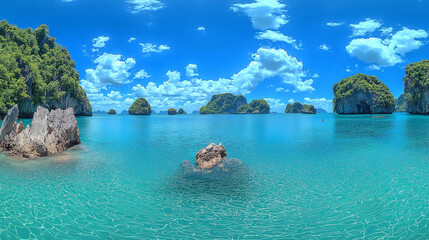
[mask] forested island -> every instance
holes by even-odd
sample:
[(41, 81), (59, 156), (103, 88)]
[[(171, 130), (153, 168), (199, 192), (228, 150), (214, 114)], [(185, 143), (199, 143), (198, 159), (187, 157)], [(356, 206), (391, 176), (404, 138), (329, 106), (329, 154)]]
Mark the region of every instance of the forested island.
[(67, 49), (56, 43), (56, 39), (49, 36), (49, 28), (45, 25), (41, 25), (34, 30), (30, 28), (26, 29), (20, 29), (16, 26), (10, 24), (4, 20), (0, 22), (0, 116), (4, 117), (8, 109), (17, 104), (19, 108), (19, 117), (32, 117), (38, 106), (43, 106), (49, 110), (54, 109), (65, 109), (72, 107), (75, 115), (92, 115), (92, 111), (90, 103), (84, 90), (79, 84), (80, 78), (79, 73), (75, 70), (76, 66)]
[(317, 112), (316, 107), (315, 109), (314, 105), (302, 104), (298, 102), (293, 102), (295, 103), (291, 103), (287, 104), (285, 111), (285, 113), (294, 113), (311, 114), (316, 114)]

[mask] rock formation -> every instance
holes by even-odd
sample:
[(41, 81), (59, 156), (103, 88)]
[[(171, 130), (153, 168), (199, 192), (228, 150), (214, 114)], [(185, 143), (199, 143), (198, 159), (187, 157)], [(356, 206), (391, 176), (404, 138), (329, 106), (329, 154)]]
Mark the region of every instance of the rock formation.
[(199, 113), (202, 114), (236, 114), (238, 109), (242, 106), (248, 103), (245, 97), (241, 95), (236, 96), (230, 93), (222, 93), (224, 94), (219, 94), (213, 95), (211, 99), (207, 104), (206, 106), (201, 107)]
[(406, 67), (405, 72), (406, 76), (403, 78), (407, 112), (413, 114), (429, 114), (429, 60), (424, 60), (419, 62), (410, 64)]
[(110, 109), (112, 110), (109, 110), (108, 114), (111, 115), (116, 115), (117, 114), (115, 110), (114, 109)]
[(177, 114), (177, 110), (173, 108), (169, 108), (171, 109), (168, 109), (167, 113), (168, 111), (168, 115), (176, 115)]
[(178, 114), (187, 114), (187, 112), (183, 110), (185, 109), (181, 108), (178, 110)]
[(395, 112), (406, 112), (407, 108), (407, 102), (406, 104), (405, 94), (401, 94), (396, 100), (395, 98)]
[(302, 104), (298, 102), (294, 102), (293, 104), (289, 103), (287, 105), (285, 109), (285, 113), (295, 113), (312, 114), (316, 114), (317, 109), (313, 106), (315, 105)]
[(148, 101), (144, 98), (139, 98), (131, 105), (128, 111), (130, 115), (149, 115), (153, 112), (152, 111), (151, 107)]
[(181, 167), (188, 171), (195, 172), (218, 170), (228, 171), (228, 167), (236, 166), (242, 164), (239, 159), (232, 158), (228, 159), (225, 147), (221, 143), (217, 145), (211, 142), (207, 147), (200, 150), (196, 155), (196, 161), (194, 166), (189, 160), (182, 162)]
[(321, 114), (325, 114), (328, 112), (326, 110), (321, 108), (317, 108), (316, 111), (319, 115), (319, 112)]
[(237, 113), (244, 114), (269, 114), (270, 112), (270, 107), (266, 100), (264, 99), (260, 99), (258, 100), (254, 100), (250, 103), (242, 106), (237, 110)]
[(334, 106), (334, 112), (341, 114), (389, 114), (393, 113), (395, 106), (394, 98), (387, 86), (376, 77), (363, 74), (356, 74), (356, 75), (346, 78), (333, 85), (334, 98), (333, 102)]
[[(24, 129), (22, 122), (16, 123), (19, 114), (17, 105), (9, 110), (4, 122), (0, 131), (0, 136), (5, 136), (4, 139), (0, 139), (0, 147), (8, 150), (10, 155), (13, 156), (28, 158), (34, 158), (57, 154), (75, 145), (80, 144), (80, 135), (77, 121), (74, 114), (74, 110), (71, 108), (64, 110), (59, 109), (50, 111), (42, 107), (38, 107), (36, 112), (33, 117), (32, 124)], [(9, 127), (13, 123), (12, 128)]]

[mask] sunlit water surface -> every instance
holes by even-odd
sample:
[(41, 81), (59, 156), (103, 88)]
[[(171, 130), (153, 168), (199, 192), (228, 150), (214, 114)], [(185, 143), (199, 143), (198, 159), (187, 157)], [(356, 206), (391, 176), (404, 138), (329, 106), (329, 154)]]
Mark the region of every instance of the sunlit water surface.
[[(155, 238), (182, 239), (221, 238), (336, 239), (380, 239), (424, 239), (429, 237), (429, 117), (395, 114), (382, 119), (373, 119), (369, 116), (339, 116), (331, 114), (305, 115), (273, 114), (269, 115), (165, 116), (112, 116), (104, 115), (78, 118), (81, 135), (82, 145), (55, 157), (28, 161), (13, 160), (4, 153), (0, 155), (0, 238), (77, 239), (132, 239)], [(228, 175), (196, 177), (181, 173), (180, 163), (188, 159), (194, 161), (196, 152), (211, 142), (221, 143), (227, 148), (228, 156), (241, 159), (246, 166)]]

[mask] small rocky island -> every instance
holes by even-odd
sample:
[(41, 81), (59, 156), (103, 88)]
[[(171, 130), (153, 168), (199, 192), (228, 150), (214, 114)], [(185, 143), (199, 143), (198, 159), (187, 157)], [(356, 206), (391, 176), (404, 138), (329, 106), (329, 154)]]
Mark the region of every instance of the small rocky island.
[(413, 114), (429, 114), (429, 60), (422, 60), (422, 61), (410, 64), (406, 67), (405, 72), (406, 75), (403, 79), (404, 84), (404, 88), (407, 112)]
[(207, 105), (200, 108), (199, 113), (202, 114), (236, 114), (239, 108), (244, 105), (248, 103), (247, 102), (246, 98), (242, 95), (237, 95), (237, 96), (230, 93), (224, 93), (222, 94), (217, 94), (213, 95), (211, 99), (207, 104)]
[(228, 159), (225, 147), (221, 143), (217, 145), (211, 142), (207, 147), (200, 150), (196, 155), (196, 161), (193, 166), (189, 160), (183, 162), (181, 166), (185, 171), (192, 172), (203, 172), (208, 173), (214, 171), (228, 171), (232, 168), (243, 164), (239, 159), (232, 158)]
[(178, 114), (181, 115), (183, 114), (184, 115), (188, 114), (187, 113), (183, 108), (181, 108), (178, 110)]
[(357, 74), (355, 75), (344, 79), (337, 83), (333, 87), (334, 96), (333, 103), (335, 112), (339, 114), (390, 114), (394, 112), (395, 108), (395, 100), (388, 87), (376, 77), (363, 74)]
[(109, 110), (108, 114), (111, 115), (116, 115), (117, 113), (114, 109), (110, 109), (112, 110)]
[(169, 114), (167, 115), (177, 115), (177, 110), (173, 108), (169, 108), (171, 109), (168, 109), (167, 113)]
[(285, 109), (285, 113), (294, 113), (311, 114), (316, 114), (317, 110), (314, 106), (315, 105), (302, 104), (298, 102), (294, 102), (292, 105), (292, 103), (288, 103)]
[(144, 98), (139, 98), (129, 107), (128, 111), (129, 115), (150, 115), (152, 114), (152, 110), (150, 105), (148, 101)]
[(75, 117), (73, 108), (69, 108), (65, 110), (58, 109), (50, 111), (47, 109), (39, 106), (33, 117), (31, 125), (24, 128), (22, 121), (17, 125), (17, 121), (19, 114), (18, 105), (15, 105), (13, 108), (9, 109), (0, 129), (0, 147), (8, 151), (11, 156), (26, 158), (35, 158), (58, 154), (75, 145), (80, 144), (80, 134), (77, 121)]
[(260, 99), (258, 100), (254, 100), (250, 103), (244, 105), (240, 107), (237, 111), (237, 113), (242, 114), (269, 114), (270, 112), (270, 107), (268, 103), (265, 99)]

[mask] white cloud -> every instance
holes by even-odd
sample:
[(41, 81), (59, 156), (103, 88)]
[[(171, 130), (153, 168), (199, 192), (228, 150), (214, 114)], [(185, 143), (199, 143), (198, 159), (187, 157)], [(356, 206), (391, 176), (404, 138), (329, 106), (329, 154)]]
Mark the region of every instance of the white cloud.
[(379, 21), (368, 18), (364, 21), (362, 21), (357, 24), (350, 24), (353, 30), (353, 35), (354, 37), (359, 36), (363, 36), (369, 33), (371, 33), (375, 31), (376, 29), (380, 28), (382, 24)]
[(266, 100), (270, 107), (270, 111), (273, 112), (284, 112), (286, 104), (281, 102), (283, 100), (279, 99), (269, 98), (263, 98)]
[(188, 64), (188, 66), (186, 68), (186, 76), (191, 78), (196, 77), (198, 76), (197, 69), (197, 65), (195, 64)]
[(423, 39), (428, 37), (428, 33), (423, 30), (414, 30), (403, 28), (403, 30), (397, 32), (389, 39), (383, 40), (379, 38), (357, 39), (353, 39), (346, 48), (347, 52), (352, 56), (357, 57), (358, 59), (370, 64), (375, 64), (383, 66), (392, 66), (398, 63), (403, 62), (402, 57), (409, 52), (419, 48), (424, 44), (419, 39)]
[(329, 22), (325, 25), (332, 27), (336, 27), (340, 26), (344, 24), (344, 22)]
[[(295, 58), (287, 54), (286, 50), (280, 49), (271, 49), (259, 48), (257, 52), (252, 55), (253, 59), (247, 67), (235, 74), (230, 79), (222, 78), (215, 80), (205, 80), (193, 77), (191, 80), (180, 80), (180, 73), (174, 71), (170, 71), (166, 73), (168, 80), (158, 85), (151, 81), (145, 86), (138, 84), (132, 89), (136, 97), (146, 97), (151, 103), (156, 101), (156, 106), (163, 108), (167, 107), (167, 104), (174, 103), (176, 107), (186, 105), (188, 109), (197, 110), (208, 101), (213, 94), (219, 93), (230, 92), (236, 94), (249, 94), (260, 82), (272, 77), (278, 76), (287, 84), (293, 85), (296, 91), (313, 91), (312, 83), (313, 79), (302, 80), (305, 76), (302, 63)], [(195, 65), (194, 69), (198, 69)]]
[(204, 32), (205, 31), (205, 27), (201, 26), (200, 28), (199, 26), (197, 30), (199, 31), (203, 31)]
[(160, 45), (158, 46), (154, 44), (148, 43), (140, 43), (140, 44), (142, 47), (142, 52), (145, 53), (152, 53), (150, 52), (160, 53), (167, 50), (170, 50), (170, 47), (167, 45)]
[(233, 11), (237, 12), (241, 11), (246, 13), (251, 20), (254, 28), (259, 30), (276, 29), (280, 28), (283, 25), (287, 23), (284, 7), (287, 5), (281, 3), (276, 0), (256, 0), (256, 2), (245, 4), (235, 4), (231, 7)]
[(289, 103), (293, 104), (295, 101), (293, 99), (289, 99), (288, 102)]
[(393, 28), (391, 27), (385, 28), (387, 27), (384, 27), (379, 30), (380, 31), (382, 36), (387, 36), (391, 34), (393, 30)]
[(130, 37), (128, 41), (129, 43), (134, 41), (137, 40), (135, 37)]
[(304, 99), (305, 103), (304, 101), (305, 104), (310, 104), (315, 106), (315, 108), (321, 108), (327, 111), (328, 112), (332, 112), (333, 110), (332, 100), (328, 100), (324, 98), (317, 98), (313, 99), (306, 97)]
[(325, 44), (323, 44), (319, 46), (319, 49), (326, 51), (330, 50), (329, 49), (329, 47)]
[(93, 93), (97, 93), (102, 89), (106, 89), (106, 85), (111, 85), (118, 86), (132, 82), (128, 79), (131, 74), (129, 70), (133, 68), (136, 63), (135, 59), (131, 58), (123, 59), (122, 55), (118, 55), (105, 53), (94, 60), (97, 65), (95, 69), (86, 69), (86, 79), (81, 80), (81, 84), (84, 89), (88, 92)]
[(67, 3), (72, 2), (76, 0), (63, 0), (61, 1)]
[(127, 2), (131, 5), (130, 10), (131, 12), (135, 14), (138, 13), (145, 11), (155, 11), (160, 9), (164, 7), (165, 6), (161, 1), (157, 0), (127, 0)]
[(296, 43), (296, 40), (289, 36), (286, 36), (282, 33), (278, 31), (277, 31), (268, 30), (264, 32), (260, 32), (254, 37), (257, 39), (262, 40), (264, 39), (269, 40), (275, 42), (279, 41), (288, 43), (292, 45), (297, 49), (299, 49), (299, 47)]
[(280, 92), (284, 91), (284, 88), (280, 87), (279, 87), (275, 89), (276, 92)]
[(313, 73), (315, 74), (311, 77), (314, 78), (318, 78), (320, 76), (316, 73)]
[(151, 77), (144, 69), (139, 70), (136, 74), (135, 73), (134, 79), (143, 79)]
[(381, 67), (377, 65), (373, 65), (375, 64), (371, 65), (368, 67), (368, 69), (373, 70), (381, 70)]
[(118, 91), (112, 91), (106, 95), (111, 99), (116, 100), (120, 100), (122, 97), (121, 93)]
[(92, 41), (93, 43), (93, 47), (96, 48), (101, 48), (105, 47), (107, 40), (108, 42), (110, 38), (105, 36), (100, 36), (96, 38), (95, 37)]

